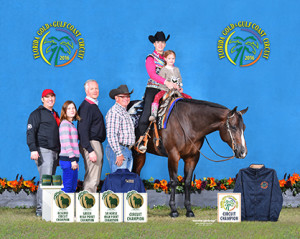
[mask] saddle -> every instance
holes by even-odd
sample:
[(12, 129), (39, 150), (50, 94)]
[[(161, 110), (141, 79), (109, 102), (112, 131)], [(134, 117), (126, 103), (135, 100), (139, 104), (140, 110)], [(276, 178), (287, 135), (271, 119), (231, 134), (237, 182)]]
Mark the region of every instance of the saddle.
[(168, 120), (168, 115), (170, 112), (172, 104), (174, 101), (174, 100), (183, 98), (180, 92), (175, 89), (172, 89), (167, 92), (166, 92), (162, 98), (159, 108), (158, 113), (158, 128), (161, 129), (166, 128), (167, 118)]
[[(165, 93), (163, 97), (162, 98), (158, 112), (158, 124), (155, 122), (150, 122), (150, 123), (144, 135), (140, 137), (135, 146), (135, 150), (140, 153), (144, 153), (146, 152), (139, 149), (141, 144), (145, 146), (145, 149), (149, 139), (148, 138), (150, 137), (149, 132), (153, 124), (155, 136), (154, 138), (156, 147), (158, 147), (161, 141), (161, 140), (158, 134), (158, 129), (166, 128), (166, 125), (170, 111), (172, 106), (175, 102), (174, 100), (178, 99), (182, 99), (182, 95), (177, 90), (173, 89)], [(128, 112), (131, 114), (136, 126), (137, 128), (139, 118), (141, 114), (141, 111), (138, 117), (137, 114), (132, 114), (133, 112), (138, 113), (142, 104), (142, 102), (135, 102), (131, 108)]]

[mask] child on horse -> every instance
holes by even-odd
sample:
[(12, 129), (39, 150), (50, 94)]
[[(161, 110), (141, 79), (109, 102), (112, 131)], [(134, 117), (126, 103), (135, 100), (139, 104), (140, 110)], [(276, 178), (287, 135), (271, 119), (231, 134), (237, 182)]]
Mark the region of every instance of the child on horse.
[[(176, 56), (175, 52), (171, 50), (168, 50), (164, 52), (164, 58), (166, 62), (164, 67), (160, 70), (159, 75), (161, 76), (168, 81), (174, 83), (178, 85), (179, 90), (178, 90), (184, 98), (186, 98), (191, 99), (192, 97), (184, 93), (183, 92), (182, 83), (182, 79), (180, 73), (179, 68), (174, 66)], [(151, 116), (149, 117), (149, 121), (155, 122), (156, 119), (159, 106), (159, 102), (160, 100), (166, 92), (166, 91), (162, 90), (156, 94), (154, 98), (154, 100), (151, 106)]]

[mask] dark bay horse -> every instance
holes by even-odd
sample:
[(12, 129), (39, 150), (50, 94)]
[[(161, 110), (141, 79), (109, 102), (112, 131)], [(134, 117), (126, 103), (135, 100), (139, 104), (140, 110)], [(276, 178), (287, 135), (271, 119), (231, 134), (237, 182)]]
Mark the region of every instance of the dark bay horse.
[[(184, 99), (177, 101), (169, 118), (166, 129), (159, 130), (159, 135), (161, 138), (164, 149), (164, 153), (156, 146), (153, 140), (155, 137), (152, 129), (149, 133), (151, 137), (148, 143), (147, 153), (168, 157), (168, 167), (170, 179), (171, 194), (169, 203), (171, 210), (170, 217), (176, 217), (179, 215), (175, 204), (175, 190), (178, 183), (177, 177), (178, 165), (180, 159), (184, 159), (185, 197), (186, 217), (193, 217), (194, 213), (191, 209), (190, 197), (191, 183), (194, 170), (199, 160), (200, 150), (203, 144), (205, 136), (215, 131), (219, 131), (221, 139), (231, 147), (236, 158), (245, 158), (247, 154), (247, 149), (244, 134), (245, 127), (242, 116), (249, 108), (237, 112), (237, 107), (231, 110), (221, 105), (205, 101)], [(134, 162), (133, 171), (140, 175), (141, 170), (145, 163), (146, 154), (134, 152)]]

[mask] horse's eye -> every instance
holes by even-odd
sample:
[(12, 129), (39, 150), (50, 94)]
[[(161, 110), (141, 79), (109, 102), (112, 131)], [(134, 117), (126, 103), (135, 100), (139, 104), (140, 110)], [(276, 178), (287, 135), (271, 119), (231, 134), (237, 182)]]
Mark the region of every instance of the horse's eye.
[(232, 130), (235, 130), (235, 132), (237, 128), (235, 126), (231, 126)]

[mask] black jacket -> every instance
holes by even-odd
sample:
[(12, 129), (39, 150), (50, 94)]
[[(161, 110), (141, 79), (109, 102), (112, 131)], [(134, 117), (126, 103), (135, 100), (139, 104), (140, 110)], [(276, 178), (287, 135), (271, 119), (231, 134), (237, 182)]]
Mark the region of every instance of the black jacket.
[(90, 143), (91, 140), (95, 140), (101, 142), (101, 143), (105, 141), (106, 137), (106, 132), (105, 125), (102, 113), (101, 112), (96, 104), (92, 104), (84, 100), (80, 106), (78, 110), (78, 113), (81, 118), (81, 119), (78, 123), (78, 132), (81, 146), (86, 149), (89, 153), (93, 151), (93, 149)]
[[(27, 144), (31, 152), (36, 151), (38, 147), (42, 147), (48, 149), (58, 152), (60, 151), (59, 128), (55, 119), (52, 113), (47, 109), (43, 106), (39, 106), (36, 110), (31, 113), (28, 120), (27, 129)], [(54, 111), (58, 115), (58, 114)]]
[(239, 172), (236, 181), (234, 192), (241, 192), (241, 208), (242, 220), (257, 221), (277, 221), (282, 207), (283, 199), (282, 194), (276, 172), (274, 169), (265, 168), (263, 165), (260, 169), (255, 169), (250, 167), (242, 169)]

